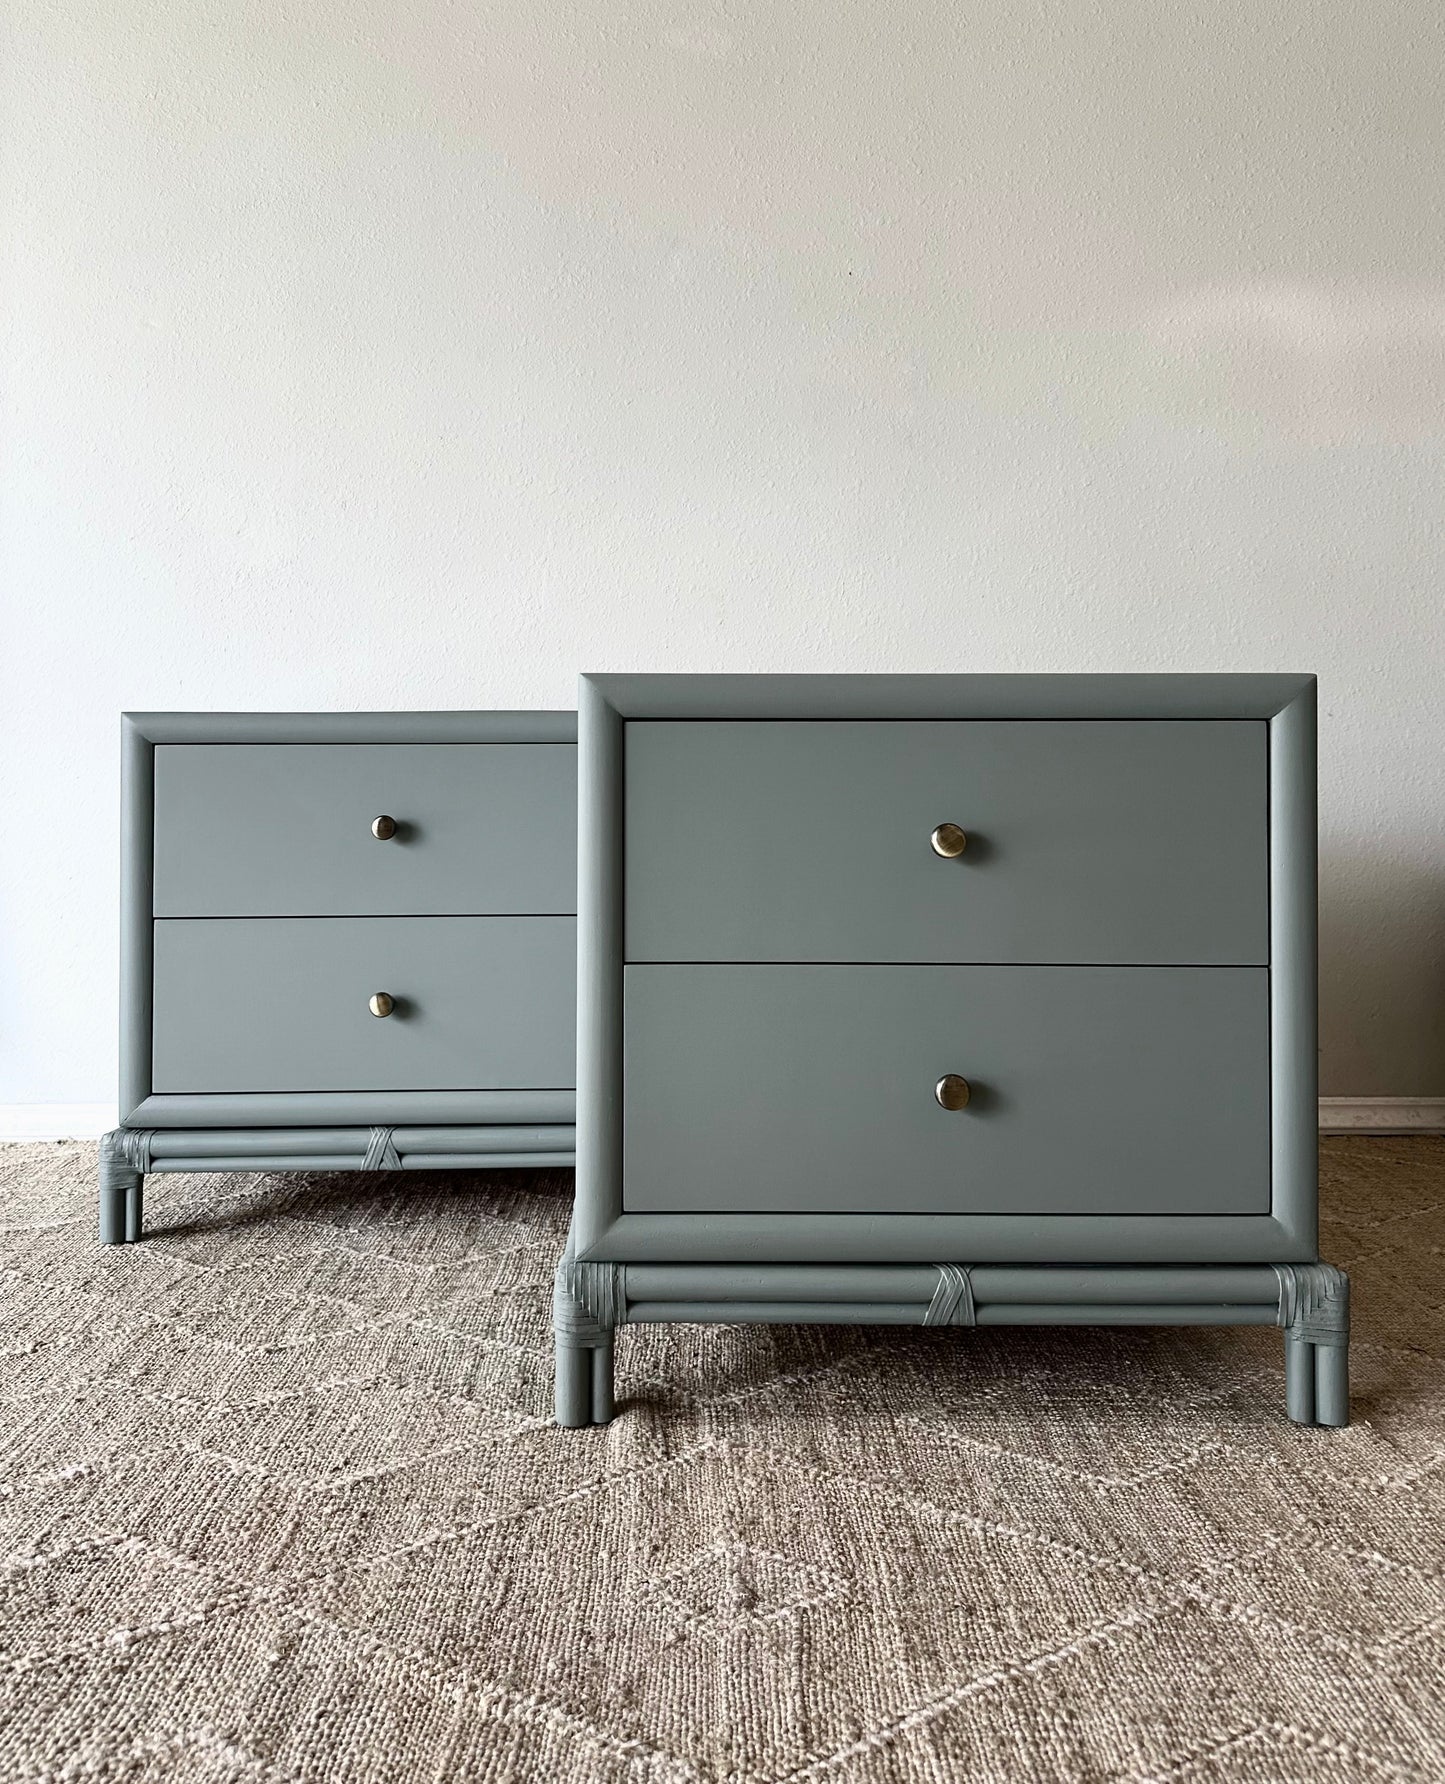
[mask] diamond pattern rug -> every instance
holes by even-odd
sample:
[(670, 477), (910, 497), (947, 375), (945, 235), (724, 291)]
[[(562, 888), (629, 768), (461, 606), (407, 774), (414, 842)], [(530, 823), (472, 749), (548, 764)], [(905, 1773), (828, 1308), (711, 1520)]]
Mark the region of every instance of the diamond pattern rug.
[(152, 1177), (145, 1244), (103, 1251), (94, 1242), (94, 1148), (0, 1147), (0, 1779), (282, 1784), (531, 1779), (750, 1784), (835, 1780), (1428, 1781), (1445, 1775), (1445, 1139), (1328, 1141), (1324, 1251), (1355, 1277), (1354, 1426), (1342, 1433), (1297, 1430), (1284, 1420), (1279, 1333), (1265, 1330), (1104, 1331), (642, 1328), (618, 1335), (620, 1416), (608, 1430), (562, 1433), (550, 1425), (549, 1294), (571, 1187), (566, 1175)]

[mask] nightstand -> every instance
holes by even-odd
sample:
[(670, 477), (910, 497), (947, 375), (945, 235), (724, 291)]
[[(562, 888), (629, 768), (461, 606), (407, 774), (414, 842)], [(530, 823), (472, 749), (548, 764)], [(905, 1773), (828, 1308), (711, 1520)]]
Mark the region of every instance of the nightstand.
[(141, 1237), (143, 1176), (150, 1172), (485, 1168), (571, 1164), (574, 1152), (575, 719), (564, 713), (129, 714), (124, 721), (121, 1127), (101, 1142), (100, 1235), (107, 1244)]
[(557, 1288), (558, 1421), (575, 1426), (611, 1416), (611, 1329), (625, 1321), (1284, 1325), (1288, 1411), (1300, 1422), (1346, 1423), (1347, 1280), (1318, 1259), (1316, 1211), (1314, 679), (1306, 676), (601, 676), (583, 677), (580, 700), (578, 1201)]

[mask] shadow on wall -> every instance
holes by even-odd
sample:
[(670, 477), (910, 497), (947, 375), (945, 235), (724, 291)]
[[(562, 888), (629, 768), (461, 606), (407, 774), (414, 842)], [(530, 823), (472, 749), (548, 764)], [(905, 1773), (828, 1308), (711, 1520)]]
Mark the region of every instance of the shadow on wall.
[(1230, 431), (1254, 425), (1277, 439), (1313, 444), (1396, 443), (1436, 436), (1445, 399), (1445, 291), (1438, 286), (1313, 284), (1259, 281), (1194, 289), (1148, 317), (1133, 336), (1140, 397), (1159, 412), (1198, 421), (1214, 420)]
[[(1385, 839), (1370, 839), (1368, 846), (1342, 847), (1322, 844), (1320, 866), (1320, 990), (1321, 1094), (1327, 1096), (1438, 1096), (1445, 1093), (1445, 858), (1430, 872), (1413, 863), (1392, 859)], [(1415, 1042), (1412, 1077), (1402, 1082), (1399, 1032), (1410, 1034)]]

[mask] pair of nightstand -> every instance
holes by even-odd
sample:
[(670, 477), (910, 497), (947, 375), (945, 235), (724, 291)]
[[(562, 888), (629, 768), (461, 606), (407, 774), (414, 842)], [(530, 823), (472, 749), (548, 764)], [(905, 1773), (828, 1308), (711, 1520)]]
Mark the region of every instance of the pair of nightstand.
[(1314, 682), (1291, 676), (583, 677), (575, 769), (570, 716), (176, 717), (130, 721), (125, 1126), (105, 1145), (102, 1236), (138, 1237), (143, 1169), (340, 1168), (571, 1161), (574, 909), (576, 913), (577, 1202), (556, 1292), (558, 1420), (576, 1426), (610, 1418), (612, 1333), (620, 1322), (737, 1320), (947, 1324), (1274, 1323), (1285, 1325), (1288, 1409), (1301, 1422), (1346, 1422), (1347, 1282), (1316, 1257)]

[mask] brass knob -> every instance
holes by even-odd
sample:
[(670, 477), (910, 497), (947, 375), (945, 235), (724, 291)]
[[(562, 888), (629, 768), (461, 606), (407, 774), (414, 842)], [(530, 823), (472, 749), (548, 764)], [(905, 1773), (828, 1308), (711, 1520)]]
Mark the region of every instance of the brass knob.
[(380, 840), (388, 840), (395, 836), (397, 827), (394, 819), (388, 815), (380, 815), (373, 819), (370, 829), (373, 836)]
[(934, 1092), (936, 1100), (943, 1109), (950, 1111), (958, 1111), (966, 1107), (970, 1101), (971, 1087), (966, 1079), (956, 1074), (947, 1074), (938, 1080)]
[(368, 1003), (368, 1007), (372, 1015), (379, 1018), (391, 1015), (395, 1008), (395, 1001), (392, 995), (383, 991), (372, 994)]
[(963, 829), (952, 823), (944, 823), (933, 829), (930, 838), (930, 844), (934, 852), (940, 857), (950, 859), (959, 857), (963, 854), (967, 845), (967, 836)]

